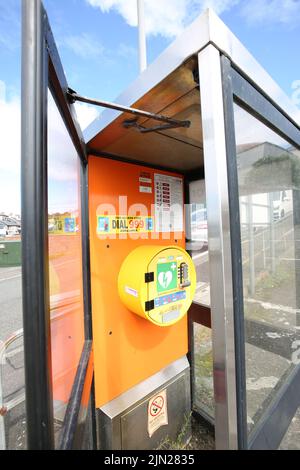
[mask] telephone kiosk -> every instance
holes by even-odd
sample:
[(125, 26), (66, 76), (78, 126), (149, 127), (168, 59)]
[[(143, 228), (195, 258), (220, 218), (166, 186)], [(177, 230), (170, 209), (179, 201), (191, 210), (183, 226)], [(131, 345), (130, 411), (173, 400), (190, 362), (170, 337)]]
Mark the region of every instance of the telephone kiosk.
[(156, 449), (165, 438), (176, 439), (182, 429), (186, 426), (186, 439), (189, 439), (189, 427), (185, 425), (191, 410), (190, 395), (190, 369), (186, 355), (188, 351), (188, 336), (187, 313), (195, 294), (196, 276), (193, 261), (185, 250), (184, 183), (182, 175), (134, 164), (90, 155), (89, 160), (89, 211), (90, 229), (92, 308), (94, 348), (95, 392), (99, 447), (107, 450), (128, 449)]

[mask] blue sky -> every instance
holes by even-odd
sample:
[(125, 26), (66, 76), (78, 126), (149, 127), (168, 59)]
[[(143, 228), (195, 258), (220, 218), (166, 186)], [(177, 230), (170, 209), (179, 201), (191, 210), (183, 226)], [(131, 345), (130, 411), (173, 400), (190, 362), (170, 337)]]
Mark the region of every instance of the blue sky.
[[(113, 100), (138, 74), (137, 36), (135, 0), (43, 0), (45, 5), (59, 49), (69, 85), (82, 94), (107, 100)], [(208, 6), (212, 6), (224, 21), (290, 97), (293, 93), (292, 84), (300, 89), (300, 66), (299, 55), (300, 33), (300, 0), (185, 0), (145, 0), (146, 6), (148, 37), (148, 61), (152, 62), (197, 15)], [(13, 116), (18, 116), (18, 107), (20, 96), (20, 55), (21, 31), (20, 0), (0, 0), (0, 103), (5, 113), (11, 113), (11, 124), (5, 119), (5, 131), (0, 127), (0, 170), (2, 174), (0, 188), (0, 211), (4, 209), (4, 191), (9, 182), (15, 181), (19, 163), (19, 143), (8, 167), (4, 162), (5, 155), (11, 148), (11, 143), (4, 144), (4, 137), (15, 134), (19, 135), (19, 129), (12, 130)], [(86, 107), (80, 107), (81, 119), (85, 126), (96, 112)], [(294, 99), (296, 95), (300, 107), (300, 93), (296, 94), (294, 89)], [(3, 185), (2, 180), (4, 175), (7, 183)], [(17, 207), (15, 202), (10, 205)]]

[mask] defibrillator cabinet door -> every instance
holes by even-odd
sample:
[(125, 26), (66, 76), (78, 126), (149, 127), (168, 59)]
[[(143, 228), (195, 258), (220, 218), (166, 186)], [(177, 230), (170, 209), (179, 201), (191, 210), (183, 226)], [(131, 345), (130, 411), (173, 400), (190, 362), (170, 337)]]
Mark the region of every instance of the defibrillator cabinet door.
[(181, 320), (186, 314), (192, 302), (195, 290), (195, 271), (193, 263), (191, 259), (185, 250), (174, 247), (168, 247), (155, 255), (151, 260), (148, 266), (148, 277), (153, 281), (148, 283), (148, 314), (150, 319), (157, 324), (163, 326), (170, 326)]

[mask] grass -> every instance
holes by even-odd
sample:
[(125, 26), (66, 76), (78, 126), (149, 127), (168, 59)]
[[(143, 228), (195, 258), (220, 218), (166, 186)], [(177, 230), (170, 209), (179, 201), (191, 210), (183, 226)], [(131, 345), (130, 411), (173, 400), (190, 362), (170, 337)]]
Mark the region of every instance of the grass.
[(272, 274), (267, 273), (264, 277), (259, 280), (256, 285), (256, 294), (259, 296), (263, 295), (265, 298), (266, 291), (270, 291), (272, 289), (276, 288), (280, 288), (294, 280), (294, 272), (290, 269), (288, 270), (286, 264), (285, 266), (281, 264), (277, 267), (276, 271)]
[(185, 416), (184, 424), (177, 437), (175, 440), (171, 440), (168, 436), (161, 442), (159, 446), (156, 450), (185, 450), (187, 447), (191, 432), (191, 419), (192, 413), (189, 413), (189, 414)]

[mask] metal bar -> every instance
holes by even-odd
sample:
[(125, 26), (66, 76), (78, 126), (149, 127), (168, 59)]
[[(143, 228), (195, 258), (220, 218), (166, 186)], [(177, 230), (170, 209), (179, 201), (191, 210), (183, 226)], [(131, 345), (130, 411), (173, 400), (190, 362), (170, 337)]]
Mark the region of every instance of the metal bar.
[(208, 225), (208, 244), (210, 265), (213, 354), (213, 365), (215, 404), (216, 449), (236, 449), (238, 445), (238, 433), (237, 410), (235, 346), (234, 307), (231, 252), (232, 253), (229, 210), (228, 170), (226, 160), (226, 147), (221, 66), (219, 52), (213, 45), (209, 45), (198, 56), (199, 62), (201, 117), (203, 128), (204, 155)]
[(165, 130), (179, 128), (183, 127), (182, 123), (178, 124), (166, 124), (150, 127), (148, 128), (138, 124), (137, 120), (130, 120), (128, 121), (124, 121), (123, 123), (123, 127), (128, 128), (134, 128), (136, 129), (143, 134), (144, 134), (152, 132), (164, 131)]
[[(84, 313), (85, 335), (85, 340), (92, 340), (93, 336), (92, 331), (91, 293), (90, 259), (89, 216), (88, 187), (88, 165), (81, 161), (80, 169), (81, 187), (81, 208), (82, 230), (82, 251), (83, 281), (84, 303)], [(90, 404), (91, 408), (91, 437), (93, 449), (97, 449), (96, 423), (94, 387), (92, 383), (90, 398), (91, 402)]]
[(81, 161), (80, 170), (81, 196), (81, 222), (82, 244), (82, 260), (83, 282), (84, 304), (85, 335), (85, 340), (92, 340), (92, 328), (91, 305), (91, 297), (90, 274), (90, 264), (89, 229), (88, 197), (88, 165)]
[(67, 406), (63, 428), (61, 432), (59, 444), (58, 446), (59, 450), (72, 450), (77, 429), (78, 423), (78, 419), (81, 406), (82, 398), (89, 361), (92, 347), (92, 341), (85, 341), (83, 349), (79, 363), (70, 398)]
[(157, 114), (117, 104), (105, 101), (102, 101), (81, 96), (74, 92), (70, 91), (66, 93), (71, 101), (77, 101), (93, 105), (115, 110), (134, 115), (139, 116), (158, 121), (163, 122), (181, 127), (189, 128), (192, 122), (188, 121), (181, 121)]
[(48, 73), (48, 56), (44, 39), (43, 20), (43, 12), (41, 0), (30, 0), (22, 2), (22, 147), (21, 170), (22, 220), (22, 272), (25, 378), (27, 425), (27, 444), (29, 449), (41, 450), (54, 448), (51, 352), (50, 325), (48, 255), (48, 218), (47, 195), (47, 95)]
[[(235, 127), (233, 99), (233, 92), (231, 76), (231, 64), (228, 58), (221, 56), (222, 79), (223, 87), (224, 112), (226, 147), (226, 153), (228, 181), (229, 207), (231, 244), (233, 296), (234, 323), (235, 363), (236, 385), (237, 427), (238, 449), (247, 449), (247, 417), (246, 394), (245, 353), (245, 335), (244, 314), (243, 281), (242, 254), (239, 193), (237, 162)], [(248, 225), (252, 228), (250, 221)]]

